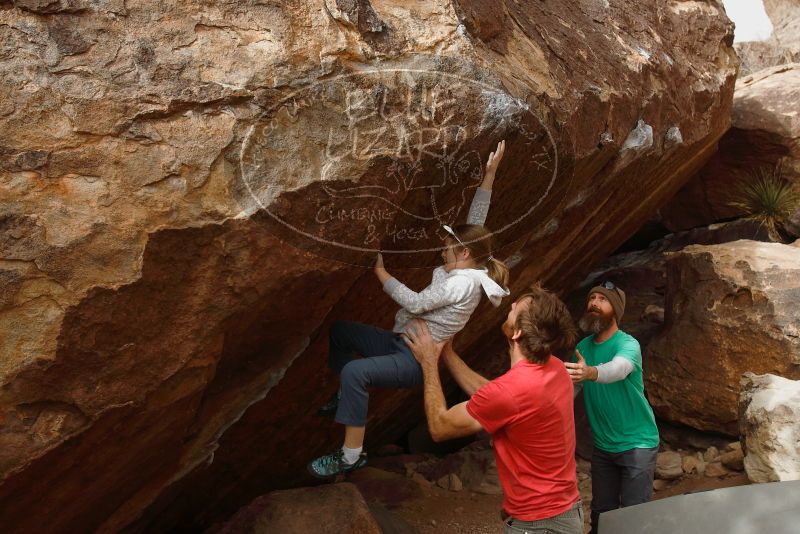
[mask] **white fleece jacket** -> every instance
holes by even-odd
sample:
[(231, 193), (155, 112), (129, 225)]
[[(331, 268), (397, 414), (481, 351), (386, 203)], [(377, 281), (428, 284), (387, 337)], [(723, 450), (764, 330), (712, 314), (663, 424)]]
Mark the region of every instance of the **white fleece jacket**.
[[(509, 291), (492, 280), (488, 275), (486, 269), (454, 269), (448, 273), (442, 265), (434, 270), (431, 284), (421, 292), (414, 292), (395, 278), (388, 279), (383, 286), (385, 292), (402, 307), (396, 314), (393, 332), (404, 333), (407, 325), (412, 319), (419, 318), (425, 320), (435, 341), (440, 341), (451, 337), (463, 329), (485, 293), (494, 306), (499, 306), (502, 298), (509, 295)], [(483, 225), (488, 214), (491, 192), (478, 188), (469, 211), (467, 223)]]

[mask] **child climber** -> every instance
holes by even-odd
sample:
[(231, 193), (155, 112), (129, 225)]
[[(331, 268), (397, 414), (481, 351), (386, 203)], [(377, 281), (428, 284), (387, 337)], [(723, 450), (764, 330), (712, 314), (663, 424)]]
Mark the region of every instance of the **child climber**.
[[(476, 192), (468, 214), (467, 223), (454, 228), (444, 227), (448, 234), (442, 256), (444, 264), (434, 270), (431, 284), (419, 293), (412, 291), (384, 269), (382, 257), (378, 255), (374, 270), (384, 289), (402, 308), (397, 312), (392, 332), (360, 323), (339, 321), (332, 323), (329, 336), (329, 366), (340, 374), (340, 388), (335, 397), (318, 411), (319, 415), (335, 415), (335, 421), (346, 426), (344, 446), (307, 464), (309, 472), (319, 478), (330, 478), (366, 465), (367, 455), (362, 451), (368, 406), (368, 387), (409, 388), (422, 384), (422, 370), (402, 336), (408, 323), (418, 317), (426, 322), (434, 339), (438, 342), (452, 337), (464, 327), (485, 293), (494, 306), (499, 306), (501, 299), (509, 294), (507, 288), (509, 272), (504, 263), (492, 257), (491, 234), (483, 225), (488, 214), (491, 192), (496, 170), (504, 154), (505, 142), (501, 141), (488, 158), (483, 182)], [(354, 359), (354, 353), (359, 353), (363, 358)]]

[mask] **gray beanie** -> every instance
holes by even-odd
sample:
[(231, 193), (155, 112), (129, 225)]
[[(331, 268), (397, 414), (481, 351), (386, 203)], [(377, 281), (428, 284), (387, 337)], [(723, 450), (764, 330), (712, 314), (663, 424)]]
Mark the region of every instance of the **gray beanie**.
[(624, 291), (618, 287), (614, 287), (614, 289), (609, 289), (599, 284), (591, 289), (588, 295), (591, 296), (592, 293), (599, 293), (606, 297), (611, 304), (614, 311), (617, 323), (619, 325), (624, 314), (626, 302), (626, 297)]

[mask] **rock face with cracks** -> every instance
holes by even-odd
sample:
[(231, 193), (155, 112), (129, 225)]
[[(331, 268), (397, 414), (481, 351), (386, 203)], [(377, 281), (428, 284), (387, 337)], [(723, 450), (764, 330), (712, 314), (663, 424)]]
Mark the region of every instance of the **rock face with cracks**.
[[(734, 96), (731, 129), (720, 139), (719, 150), (702, 170), (693, 178), (660, 210), (661, 220), (671, 230), (676, 231), (704, 225), (742, 215), (742, 210), (730, 205), (740, 194), (740, 182), (754, 182), (756, 173), (762, 170), (779, 168), (781, 177), (797, 187), (800, 182), (800, 118), (796, 115), (800, 104), (800, 63), (793, 63), (763, 70), (737, 81)], [(790, 220), (790, 232), (800, 236), (800, 209)]]
[[(313, 416), (337, 385), (325, 366), (328, 323), (338, 318), (389, 327), (396, 307), (385, 297), (367, 268), (377, 250), (386, 251), (388, 269), (417, 290), (427, 282), (441, 243), (441, 224), (462, 220), (488, 153), (501, 138), (509, 140), (487, 225), (496, 231), (497, 254), (513, 264), (513, 291), (540, 279), (554, 289), (565, 288), (632, 234), (703, 165), (728, 126), (737, 61), (732, 49), (732, 27), (717, 1), (641, 3), (620, 0), (547, 3), (432, 1), (409, 5), (398, 1), (232, 2), (121, 0), (0, 1), (0, 244), (0, 522), (5, 532), (131, 531), (203, 528), (226, 517), (256, 495), (302, 482), (306, 460), (339, 444), (339, 430)], [(420, 418), (419, 392), (389, 391), (372, 394), (367, 445), (397, 438)], [(456, 343), (470, 362), (496, 343), (505, 310), (482, 305)]]
[(800, 325), (795, 306), (800, 296), (800, 255), (798, 248), (781, 244), (740, 240), (716, 245), (691, 245), (671, 255), (667, 262), (666, 304), (664, 329), (648, 346), (644, 359), (646, 390), (655, 412), (663, 418), (703, 430), (738, 436), (738, 383), (744, 372), (769, 373), (794, 379), (800, 378)]

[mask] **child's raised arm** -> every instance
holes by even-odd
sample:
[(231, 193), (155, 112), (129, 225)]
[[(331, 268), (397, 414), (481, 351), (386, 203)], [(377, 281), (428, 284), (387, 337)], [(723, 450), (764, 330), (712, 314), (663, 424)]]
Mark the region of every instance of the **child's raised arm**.
[(503, 157), (505, 149), (505, 140), (501, 140), (498, 144), (495, 151), (490, 154), (487, 163), (483, 181), (480, 188), (491, 192), (496, 173), (496, 171), (499, 164)]
[(487, 163), (484, 178), (479, 188), (477, 188), (467, 216), (467, 224), (471, 224), (484, 225), (487, 217), (490, 203), (491, 193), (496, 174), (497, 168), (504, 155), (505, 147), (505, 141), (503, 140), (498, 143), (495, 151), (490, 154)]

